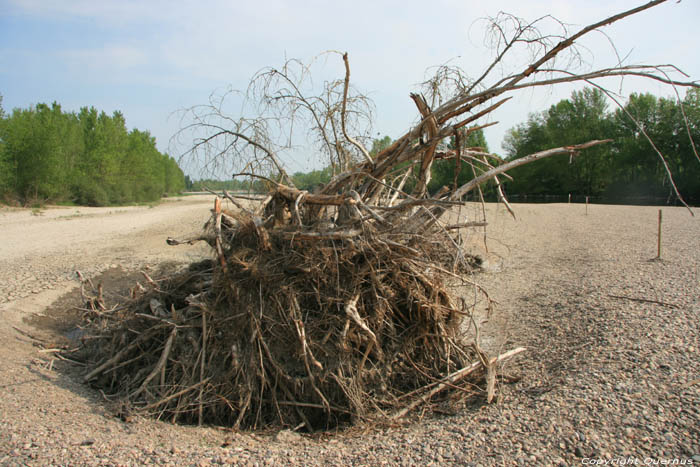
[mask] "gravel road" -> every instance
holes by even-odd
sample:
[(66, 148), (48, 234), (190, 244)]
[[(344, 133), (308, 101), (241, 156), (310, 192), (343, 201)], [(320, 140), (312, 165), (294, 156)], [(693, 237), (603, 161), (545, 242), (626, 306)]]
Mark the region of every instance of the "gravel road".
[(165, 245), (165, 238), (198, 231), (208, 217), (212, 196), (193, 196), (167, 199), (157, 206), (102, 208), (79, 207), (65, 208), (48, 208), (44, 210), (0, 209), (0, 303), (9, 302), (48, 290), (66, 287), (73, 281), (77, 270), (91, 276), (110, 267), (134, 268), (164, 260), (182, 260), (203, 252), (203, 248), (177, 249)]
[(491, 352), (524, 346), (529, 349), (502, 370), (518, 382), (501, 384), (498, 403), (490, 405), (472, 404), (442, 415), (416, 415), (393, 427), (356, 427), (341, 433), (302, 435), (288, 431), (248, 433), (210, 427), (175, 426), (163, 421), (135, 419), (127, 423), (111, 416), (100, 395), (81, 384), (46, 353), (42, 353), (28, 335), (45, 336), (26, 320), (45, 311), (52, 302), (76, 286), (75, 270), (92, 276), (109, 269), (131, 271), (168, 261), (188, 262), (207, 254), (201, 246), (167, 247), (164, 238), (196, 232), (208, 217), (212, 197), (195, 197), (168, 201), (154, 207), (48, 209), (36, 215), (26, 210), (0, 210), (0, 465), (200, 465), (223, 464), (258, 465), (593, 465), (663, 465), (663, 461), (700, 466), (700, 210), (694, 218), (683, 208), (664, 208), (663, 259), (655, 262), (657, 208), (591, 205), (587, 215), (582, 205), (516, 205), (517, 221), (510, 218), (499, 206), (489, 205), (488, 250), (486, 271), (475, 277), (499, 304), (490, 322), (483, 325), (492, 336)]

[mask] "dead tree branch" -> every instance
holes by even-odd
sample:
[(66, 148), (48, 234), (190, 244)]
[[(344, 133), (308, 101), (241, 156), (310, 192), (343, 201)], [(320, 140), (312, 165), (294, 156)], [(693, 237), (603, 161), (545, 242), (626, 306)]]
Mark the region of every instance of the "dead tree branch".
[[(342, 77), (315, 87), (310, 78), (312, 65), (289, 59), (280, 69), (266, 68), (256, 74), (246, 92), (226, 94), (254, 116), (228, 117), (224, 97), (189, 111), (193, 145), (189, 154), (215, 166), (228, 160), (232, 174), (264, 180), (268, 193), (261, 205), (252, 208), (223, 193), (238, 209), (224, 211), (218, 194), (204, 235), (168, 242), (176, 244), (205, 240), (212, 246), (212, 259), (193, 264), (171, 277), (160, 278), (115, 313), (99, 313), (89, 330), (102, 337), (84, 340), (82, 351), (89, 368), (84, 380), (122, 398), (124, 407), (189, 423), (212, 423), (257, 429), (265, 427), (333, 428), (368, 419), (394, 420), (421, 406), (430, 406), (433, 397), (446, 390), (458, 395), (483, 394), (488, 402), (494, 400), (497, 363), (525, 350), (519, 347), (492, 360), (465, 330), (466, 318), (476, 326), (472, 311), (453, 285), (469, 285), (491, 310), (494, 301), (469, 275), (479, 269), (480, 259), (467, 253), (465, 230), (486, 226), (485, 216), (470, 216), (466, 196), (492, 179), (503, 202), (510, 209), (499, 182), (510, 170), (552, 156), (581, 152), (611, 140), (603, 139), (542, 150), (515, 160), (504, 161), (478, 148), (463, 148), (466, 133), (488, 126), (492, 114), (506, 105), (511, 94), (530, 87), (592, 81), (618, 76), (637, 76), (676, 86), (697, 86), (671, 78), (671, 67), (617, 66), (576, 74), (560, 64), (563, 58), (579, 59), (576, 44), (584, 35), (665, 2), (657, 0), (591, 24), (570, 35), (565, 25), (546, 15), (531, 23), (505, 14), (492, 21), (497, 50), (494, 60), (475, 81), (454, 66), (440, 66), (419, 92), (410, 95), (417, 109), (418, 123), (372, 158), (363, 143), (370, 137), (372, 104), (351, 85), (348, 54), (324, 53), (344, 60)], [(332, 169), (333, 179), (315, 193), (298, 189), (287, 174), (284, 156), (298, 147), (303, 138)], [(454, 159), (458, 173), (432, 195), (428, 190), (433, 163), (440, 159)], [(493, 74), (521, 46), (535, 55), (521, 71), (493, 78)], [(560, 32), (544, 35), (537, 28), (544, 21), (554, 21)], [(463, 163), (471, 165), (473, 178), (465, 181)]]

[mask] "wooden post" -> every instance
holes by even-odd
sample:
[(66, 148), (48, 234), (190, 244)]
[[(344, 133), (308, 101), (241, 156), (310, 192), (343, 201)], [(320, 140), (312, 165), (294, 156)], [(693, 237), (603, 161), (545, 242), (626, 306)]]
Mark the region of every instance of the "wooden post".
[(568, 196), (568, 202), (570, 205), (571, 201), (571, 193), (569, 193)]
[(658, 228), (657, 249), (657, 259), (661, 259), (661, 252), (662, 230), (662, 209), (659, 209), (658, 214)]
[(588, 208), (589, 200), (589, 196), (587, 196), (585, 197), (586, 209), (585, 214), (588, 215)]

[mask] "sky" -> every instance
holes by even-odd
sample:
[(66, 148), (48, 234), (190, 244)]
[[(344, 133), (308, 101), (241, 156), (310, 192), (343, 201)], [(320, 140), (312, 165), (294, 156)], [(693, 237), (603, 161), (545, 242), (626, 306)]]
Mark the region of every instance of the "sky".
[[(447, 63), (462, 67), (469, 76), (478, 77), (494, 56), (485, 39), (485, 18), (503, 11), (531, 20), (550, 14), (567, 24), (571, 31), (646, 2), (642, 0), (453, 0), (413, 1), (355, 0), (351, 2), (262, 0), (241, 2), (237, 0), (0, 0), (0, 89), (4, 111), (57, 101), (65, 111), (77, 111), (84, 106), (93, 106), (110, 114), (116, 110), (123, 112), (128, 127), (151, 131), (160, 150), (177, 158), (188, 148), (170, 141), (181, 125), (178, 110), (207, 103), (210, 95), (229, 88), (245, 89), (252, 74), (266, 66), (281, 66), (287, 58), (310, 59), (329, 49), (349, 52), (353, 84), (376, 102), (374, 133), (397, 138), (417, 123), (417, 112), (409, 96), (425, 78), (429, 68)], [(674, 64), (690, 76), (687, 80), (700, 80), (700, 26), (700, 0), (673, 0), (612, 25), (582, 43), (583, 71), (617, 64), (616, 52), (629, 64)], [(523, 91), (488, 118), (499, 123), (485, 131), (490, 150), (500, 152), (503, 137), (509, 129), (526, 120), (529, 113), (543, 111), (582, 86), (569, 86)], [(632, 92), (648, 92), (671, 97), (673, 90), (648, 81), (627, 79), (603, 84), (626, 95)], [(318, 169), (319, 160), (296, 153), (284, 160), (291, 172)], [(342, 78), (342, 62), (328, 64), (322, 73)], [(195, 179), (205, 175), (189, 164), (187, 170)], [(528, 56), (515, 56), (513, 63), (527, 63)]]

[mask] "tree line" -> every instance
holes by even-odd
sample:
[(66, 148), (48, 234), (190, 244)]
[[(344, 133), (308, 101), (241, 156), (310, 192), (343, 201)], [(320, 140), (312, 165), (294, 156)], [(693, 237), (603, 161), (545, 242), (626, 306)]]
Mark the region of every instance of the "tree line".
[[(654, 147), (663, 155), (679, 191), (686, 201), (698, 204), (700, 200), (700, 162), (691, 141), (700, 143), (700, 89), (689, 90), (683, 100), (655, 96), (648, 93), (631, 95), (621, 108), (611, 110), (605, 93), (597, 88), (584, 88), (542, 112), (531, 114), (527, 121), (509, 130), (504, 140), (505, 160), (512, 160), (546, 149), (577, 144), (598, 139), (613, 139), (611, 143), (588, 149), (577, 157), (552, 157), (508, 171), (513, 180), (502, 178), (502, 186), (511, 200), (534, 199), (567, 199), (569, 194), (575, 197), (589, 196), (606, 202), (655, 204), (674, 202), (675, 198), (666, 169)], [(433, 194), (442, 187), (454, 184), (463, 185), (475, 176), (475, 169), (464, 161), (458, 171), (454, 158), (434, 161), (428, 190)], [(306, 173), (294, 173), (293, 180), (298, 188), (310, 191), (331, 179), (331, 169), (327, 168)], [(486, 153), (489, 149), (482, 130), (469, 132), (462, 142), (463, 148), (476, 148)], [(393, 142), (388, 136), (374, 141), (370, 152), (373, 156)], [(490, 181), (481, 189), (485, 200), (496, 201), (496, 187)], [(403, 191), (410, 193), (416, 181), (417, 168), (404, 184)], [(444, 149), (455, 149), (455, 142), (453, 137)], [(484, 166), (475, 163), (477, 171)], [(644, 133), (653, 141), (653, 147)]]
[[(435, 194), (442, 186), (454, 184), (455, 179), (456, 163), (454, 159), (442, 159), (435, 161), (431, 169), (431, 180), (428, 185), (428, 191)], [(296, 187), (302, 190), (313, 192), (330, 181), (333, 175), (333, 171), (331, 167), (326, 168), (305, 173), (297, 172), (293, 174), (292, 179)], [(488, 151), (488, 146), (483, 131), (479, 130), (471, 131), (463, 140), (461, 146)], [(393, 141), (389, 136), (373, 139), (372, 147), (369, 152), (372, 157), (391, 145)], [(463, 163), (463, 169), (458, 171), (457, 182), (460, 186), (470, 180), (474, 175), (469, 165)], [(402, 190), (406, 193), (411, 193), (418, 179), (418, 167), (416, 166), (404, 184)], [(456, 144), (453, 137), (447, 146), (440, 149), (454, 149)], [(392, 184), (397, 186), (397, 180), (391, 179)], [(400, 169), (406, 166), (401, 164)], [(396, 170), (400, 173), (404, 170)]]
[[(192, 191), (201, 191), (208, 190), (219, 191), (223, 190), (261, 193), (269, 191), (265, 181), (246, 177), (224, 180), (209, 179), (191, 180), (187, 175), (185, 179), (186, 189)], [(291, 177), (296, 188), (313, 193), (330, 181), (334, 173), (333, 168), (329, 166), (322, 169), (317, 169), (307, 172), (295, 172)], [(433, 194), (445, 184), (450, 184), (454, 182), (455, 160), (437, 160), (432, 168), (432, 177), (427, 189)], [(477, 147), (487, 152), (488, 148), (482, 129), (469, 133), (462, 146), (473, 148)], [(374, 157), (381, 151), (392, 144), (393, 140), (388, 136), (373, 140), (372, 148), (369, 152)], [(415, 185), (418, 174), (418, 169), (416, 166), (404, 185), (402, 191), (410, 193)], [(458, 183), (463, 184), (470, 180), (473, 174), (465, 163), (465, 169), (458, 174)], [(279, 174), (273, 174), (269, 178), (279, 180)], [(453, 149), (455, 144), (453, 139), (448, 146)]]
[(258, 179), (253, 180), (240, 178), (236, 179), (221, 180), (208, 178), (209, 179), (191, 180), (189, 176), (185, 176), (185, 188), (187, 191), (200, 192), (208, 190), (219, 192), (226, 190), (233, 192), (240, 192), (261, 193), (267, 190), (263, 181)]
[(689, 90), (681, 102), (674, 98), (657, 97), (648, 93), (630, 95), (626, 103), (611, 111), (605, 93), (598, 88), (586, 88), (572, 93), (570, 98), (562, 100), (545, 111), (530, 115), (527, 121), (508, 131), (503, 146), (508, 159), (515, 159), (544, 149), (580, 143), (596, 139), (613, 139), (612, 143), (595, 147), (574, 158), (553, 157), (509, 171), (514, 180), (503, 183), (510, 197), (521, 195), (560, 196), (576, 195), (597, 197), (608, 202), (671, 202), (676, 199), (664, 164), (645, 134), (651, 139), (658, 150), (664, 157), (680, 193), (689, 203), (700, 201), (700, 163), (691, 141), (700, 142), (700, 89)]
[(92, 107), (82, 107), (79, 112), (64, 112), (59, 104), (38, 104), (25, 109), (18, 108), (9, 113), (4, 112), (0, 95), (0, 200), (30, 204), (41, 204), (47, 202), (67, 202), (92, 206), (154, 201), (166, 194), (178, 193), (185, 188), (184, 174), (173, 158), (157, 151), (155, 138), (148, 132), (135, 129), (128, 132), (123, 114), (117, 110), (110, 116)]
[[(502, 183), (507, 195), (513, 200), (545, 198), (565, 200), (569, 194), (575, 197), (589, 196), (607, 202), (648, 204), (675, 201), (667, 171), (654, 146), (663, 154), (681, 195), (689, 202), (697, 203), (700, 199), (700, 162), (690, 141), (700, 142), (700, 89), (690, 89), (682, 101), (672, 98), (657, 97), (648, 93), (630, 95), (622, 107), (611, 110), (606, 94), (598, 88), (585, 88), (541, 112), (531, 114), (527, 121), (509, 130), (503, 142), (504, 160), (513, 160), (545, 149), (582, 143), (596, 139), (613, 139), (611, 143), (588, 149), (577, 157), (552, 157), (511, 170), (512, 180), (503, 178)], [(475, 168), (464, 162), (458, 171), (453, 158), (434, 161), (428, 190), (435, 194), (442, 186), (463, 185), (475, 176)], [(192, 182), (188, 180), (188, 189), (203, 189), (263, 192), (266, 188), (261, 180), (204, 180)], [(311, 192), (329, 181), (334, 173), (330, 166), (319, 170), (293, 173), (292, 179), (297, 188)], [(482, 129), (468, 133), (462, 141), (462, 147), (489, 152)], [(370, 153), (373, 157), (392, 143), (392, 138), (386, 137), (374, 139)], [(495, 186), (490, 182), (481, 188), (484, 199), (496, 201)], [(411, 193), (417, 179), (417, 167), (402, 187), (404, 192)], [(456, 141), (452, 138), (444, 149), (454, 149)], [(476, 164), (476, 171), (484, 166)], [(650, 144), (645, 134), (655, 143)]]
[[(246, 177), (242, 177), (225, 180), (209, 179), (191, 180), (189, 176), (185, 176), (185, 186), (188, 191), (203, 191), (210, 190), (220, 192), (224, 190), (236, 192), (264, 193), (268, 191), (269, 187), (264, 180)], [(292, 180), (298, 189), (313, 192), (320, 186), (326, 183), (331, 179), (332, 173), (332, 169), (329, 167), (323, 169), (315, 170), (306, 173), (302, 172), (293, 173)], [(270, 177), (272, 179), (279, 179), (279, 175), (275, 174)]]

